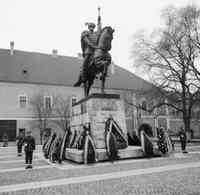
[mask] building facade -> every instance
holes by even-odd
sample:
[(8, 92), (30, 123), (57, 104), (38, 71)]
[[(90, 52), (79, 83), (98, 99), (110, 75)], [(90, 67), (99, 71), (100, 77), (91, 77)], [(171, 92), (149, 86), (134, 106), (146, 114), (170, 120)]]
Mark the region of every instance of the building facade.
[[(80, 100), (83, 96), (83, 89), (79, 87), (78, 88), (72, 87), (78, 77), (79, 71), (82, 63), (82, 59), (73, 57), (61, 56), (57, 54), (51, 55), (32, 52), (27, 52), (16, 50), (12, 46), (11, 50), (1, 49), (0, 52), (0, 121), (0, 139), (2, 139), (3, 134), (7, 133), (10, 140), (15, 140), (15, 139), (19, 132), (24, 132), (31, 129), (39, 144), (40, 134), (38, 127), (34, 124), (38, 119), (36, 114), (33, 110), (33, 106), (31, 102), (36, 95), (39, 94), (43, 96), (44, 104), (47, 106), (53, 104), (55, 100), (55, 97), (61, 97), (64, 99), (70, 99), (71, 102)], [(141, 78), (124, 69), (112, 64), (112, 70), (109, 71), (109, 76), (106, 82), (106, 93), (115, 93), (120, 95), (124, 103), (127, 129), (130, 133), (137, 130), (142, 123), (148, 123), (154, 131), (157, 126), (163, 126), (176, 134), (183, 123), (179, 114), (168, 108), (164, 107), (156, 110), (150, 114), (142, 110), (138, 110), (136, 105), (139, 104), (147, 108), (153, 105), (152, 99), (147, 96), (142, 96), (142, 91), (149, 90), (153, 87), (152, 85)], [(192, 127), (195, 137), (200, 137), (200, 126), (198, 122), (194, 121), (192, 123)], [(47, 128), (63, 133), (63, 131), (54, 123), (47, 124)], [(99, 81), (95, 81), (94, 87), (92, 89), (91, 93), (96, 92), (100, 92), (100, 85)], [(51, 120), (55, 120), (55, 118), (51, 118)], [(153, 135), (156, 135), (155, 130)]]

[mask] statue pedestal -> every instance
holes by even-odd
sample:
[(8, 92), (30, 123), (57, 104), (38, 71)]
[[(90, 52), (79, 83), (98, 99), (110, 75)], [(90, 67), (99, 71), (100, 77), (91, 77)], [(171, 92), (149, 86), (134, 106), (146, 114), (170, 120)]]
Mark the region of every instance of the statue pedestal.
[(74, 131), (76, 130), (78, 134), (82, 132), (83, 130), (83, 126), (90, 122), (91, 128), (91, 134), (94, 140), (95, 145), (97, 149), (105, 149), (105, 122), (111, 115), (113, 118), (118, 124), (122, 130), (125, 136), (127, 133), (125, 117), (124, 109), (122, 101), (120, 100), (120, 96), (115, 94), (91, 94), (90, 96), (80, 101), (73, 105), (72, 110), (71, 130)]
[[(142, 149), (140, 146), (129, 146), (125, 149), (122, 149), (118, 151), (118, 155), (120, 159), (137, 158), (145, 157)], [(79, 163), (83, 163), (84, 162), (83, 157), (83, 150), (80, 150), (71, 148), (67, 148), (65, 153), (66, 159)], [(96, 149), (97, 156), (97, 160), (99, 161), (103, 161), (108, 160), (108, 155), (107, 157), (106, 149)]]
[[(115, 94), (92, 94), (89, 96), (81, 100), (73, 105), (72, 110), (71, 127), (72, 135), (76, 131), (77, 139), (83, 131), (83, 125), (90, 123), (91, 131), (91, 135), (93, 139), (96, 149), (98, 161), (105, 160), (107, 159), (106, 154), (105, 131), (105, 123), (108, 118), (111, 117), (116, 121), (118, 125), (121, 129), (125, 137), (127, 137), (127, 132), (125, 116), (124, 107), (123, 103), (121, 100), (119, 95)], [(75, 139), (74, 143), (71, 147), (66, 149), (66, 159), (72, 160), (76, 162), (83, 162), (83, 151), (76, 149), (76, 142), (79, 141)], [(141, 147), (136, 147), (132, 146), (121, 150), (119, 150), (119, 154), (120, 158), (125, 158), (136, 157), (138, 153), (140, 158), (142, 154)]]

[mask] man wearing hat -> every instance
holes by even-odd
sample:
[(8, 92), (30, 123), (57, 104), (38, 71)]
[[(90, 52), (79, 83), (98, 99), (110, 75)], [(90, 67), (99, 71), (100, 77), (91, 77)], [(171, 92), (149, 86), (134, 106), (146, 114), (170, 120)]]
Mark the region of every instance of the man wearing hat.
[(31, 168), (32, 168), (32, 164), (33, 152), (35, 149), (35, 140), (33, 136), (32, 137), (32, 133), (33, 132), (29, 131), (28, 130), (27, 135), (25, 138), (24, 143), (25, 159), (25, 163), (27, 164), (26, 169)]
[(24, 136), (22, 132), (19, 132), (19, 134), (16, 139), (17, 143), (17, 148), (18, 156), (22, 156), (22, 148), (24, 141)]
[(83, 31), (81, 35), (81, 41), (82, 55), (84, 59), (81, 72), (79, 76), (79, 77), (78, 81), (74, 84), (75, 87), (80, 86), (83, 81), (84, 83), (87, 78), (86, 79), (86, 74), (87, 68), (89, 64), (95, 49), (96, 47), (97, 49), (97, 43), (98, 35), (100, 31), (99, 27), (97, 32), (94, 31), (94, 30), (96, 26), (94, 23), (86, 23), (86, 24), (88, 27), (88, 31)]
[(186, 133), (183, 127), (182, 126), (180, 127), (179, 136), (181, 144), (181, 148), (183, 153), (188, 153), (186, 150), (186, 146), (187, 138)]

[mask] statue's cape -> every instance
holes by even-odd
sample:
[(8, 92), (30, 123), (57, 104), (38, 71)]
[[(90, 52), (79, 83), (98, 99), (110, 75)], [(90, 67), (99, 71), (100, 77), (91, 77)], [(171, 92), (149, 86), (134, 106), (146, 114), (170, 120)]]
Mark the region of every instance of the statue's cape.
[(84, 40), (85, 36), (86, 36), (90, 33), (87, 31), (83, 31), (81, 34), (81, 48), (83, 53), (84, 53), (87, 47), (87, 45), (85, 41)]

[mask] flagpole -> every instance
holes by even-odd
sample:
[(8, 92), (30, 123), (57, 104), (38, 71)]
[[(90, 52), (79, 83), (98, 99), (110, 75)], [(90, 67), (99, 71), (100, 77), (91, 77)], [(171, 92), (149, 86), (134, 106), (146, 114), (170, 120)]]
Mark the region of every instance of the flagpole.
[(101, 8), (99, 6), (98, 9), (98, 13), (97, 26), (97, 31), (100, 32), (102, 27), (101, 21), (101, 17), (100, 12)]

